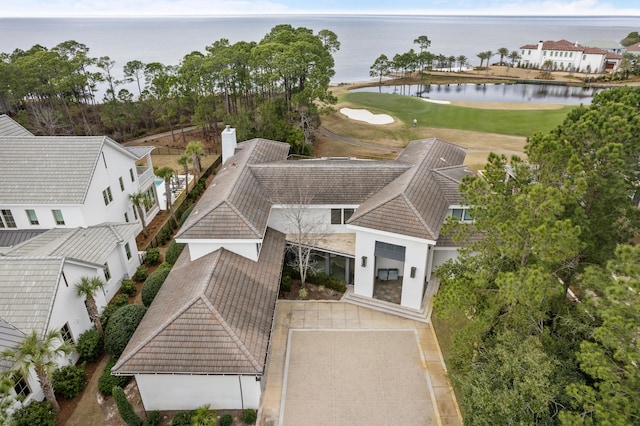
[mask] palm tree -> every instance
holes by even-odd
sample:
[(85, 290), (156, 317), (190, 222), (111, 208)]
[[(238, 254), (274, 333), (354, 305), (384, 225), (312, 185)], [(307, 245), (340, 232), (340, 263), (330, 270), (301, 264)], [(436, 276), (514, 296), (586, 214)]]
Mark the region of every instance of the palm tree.
[(484, 60), (487, 59), (488, 59), (487, 54), (487, 52), (481, 52), (477, 54), (477, 57), (481, 59), (480, 68), (482, 68)]
[(500, 65), (503, 65), (503, 58), (509, 54), (509, 50), (507, 48), (503, 47), (501, 48), (499, 48), (497, 52), (500, 56)]
[(148, 201), (144, 193), (137, 192), (133, 194), (129, 194), (129, 199), (132, 203), (134, 207), (137, 211), (143, 228), (143, 233), (146, 238), (148, 236), (148, 232), (146, 224), (144, 217), (144, 213), (142, 207), (142, 206), (147, 204)]
[(174, 171), (170, 166), (166, 166), (155, 170), (155, 175), (159, 177), (164, 179), (165, 186), (165, 190), (166, 208), (177, 224), (177, 222), (172, 207), (172, 194), (170, 186), (171, 179), (174, 175)]
[(449, 69), (450, 73), (452, 71), (452, 67), (455, 65), (456, 57), (452, 55), (447, 58), (448, 60)]
[(485, 52), (485, 56), (487, 60), (487, 67), (491, 66), (490, 65), (490, 61), (492, 56), (494, 56), (494, 53), (490, 50), (489, 50)]
[(201, 165), (200, 158), (206, 155), (204, 148), (201, 142), (197, 141), (189, 142), (185, 150), (185, 154), (192, 156), (192, 163), (194, 167), (194, 171), (196, 176), (196, 182), (200, 178), (201, 170)]
[(517, 51), (511, 51), (508, 56), (512, 63), (512, 66), (515, 66), (515, 62), (519, 60), (521, 57), (518, 53)]
[(466, 64), (468, 60), (466, 56), (462, 55), (461, 55), (457, 57), (457, 61), (459, 65), (459, 66), (461, 70)]
[(91, 278), (89, 277), (81, 277), (80, 282), (75, 285), (76, 295), (79, 297), (85, 297), (85, 305), (89, 316), (96, 328), (97, 332), (101, 335), (103, 335), (103, 329), (95, 299), (95, 296), (98, 290), (104, 288), (104, 283), (100, 278), (96, 277)]
[(64, 341), (60, 330), (50, 330), (43, 339), (39, 338), (37, 331), (34, 330), (19, 343), (15, 349), (7, 349), (2, 352), (2, 358), (13, 363), (12, 370), (18, 372), (26, 379), (29, 375), (30, 370), (33, 368), (47, 400), (57, 412), (60, 408), (55, 396), (51, 380), (53, 372), (58, 366), (56, 359), (61, 356), (70, 354), (75, 350), (74, 346)]
[(192, 160), (190, 156), (185, 154), (184, 154), (177, 160), (178, 164), (182, 165), (185, 175), (185, 195), (188, 196), (189, 192), (189, 187), (188, 189), (189, 181), (189, 164)]

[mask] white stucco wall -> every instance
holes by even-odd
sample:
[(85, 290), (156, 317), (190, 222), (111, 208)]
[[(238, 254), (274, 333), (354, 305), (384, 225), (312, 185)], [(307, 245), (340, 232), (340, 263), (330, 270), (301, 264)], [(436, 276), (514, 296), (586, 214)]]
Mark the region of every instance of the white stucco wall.
[[(331, 225), (331, 209), (356, 209), (358, 205), (308, 205), (303, 207), (283, 205), (274, 205), (271, 210), (268, 221), (268, 226), (283, 233), (288, 234), (297, 233), (297, 222), (299, 222), (306, 228), (305, 232), (318, 233), (343, 233), (354, 232), (347, 228), (347, 225)], [(300, 213), (300, 221), (297, 220), (298, 212)]]
[(145, 409), (150, 410), (192, 410), (208, 403), (212, 409), (242, 409), (251, 408), (258, 409), (261, 391), (260, 381), (256, 381), (255, 376), (247, 376), (229, 375), (225, 376), (203, 375), (185, 375), (181, 374), (167, 375), (157, 374), (159, 375), (140, 374), (135, 376)]
[[(13, 218), (16, 223), (16, 229), (49, 229), (58, 227), (60, 228), (87, 227), (83, 212), (83, 207), (79, 205), (22, 205), (6, 205), (0, 206), (3, 209), (7, 209), (11, 210)], [(57, 225), (54, 219), (52, 210), (61, 210), (65, 225)], [(34, 210), (38, 221), (38, 225), (32, 225), (29, 220), (26, 211), (27, 209)]]
[(221, 248), (228, 250), (254, 261), (257, 261), (259, 256), (258, 246), (263, 241), (258, 239), (252, 240), (195, 240), (177, 239), (176, 241), (180, 243), (187, 243), (189, 246), (190, 257), (192, 261), (215, 251)]
[(432, 269), (435, 270), (439, 266), (443, 264), (448, 260), (456, 258), (458, 254), (457, 248), (448, 247), (446, 248), (438, 248), (437, 245), (434, 249), (433, 260), (433, 264)]
[[(397, 234), (385, 233), (364, 228), (349, 226), (352, 230), (356, 230), (356, 244), (354, 290), (355, 294), (367, 297), (373, 297), (374, 278), (379, 266), (385, 267), (389, 264), (397, 265), (398, 263), (388, 259), (378, 261), (376, 266), (375, 249), (375, 242), (379, 241), (406, 247), (404, 265), (400, 268), (399, 275), (403, 277), (403, 281), (401, 301), (402, 306), (414, 309), (420, 309), (421, 305), (425, 280), (428, 250), (429, 245), (434, 245), (433, 241), (404, 236)], [(362, 267), (362, 256), (368, 257), (366, 267)], [(415, 276), (411, 278), (411, 267), (416, 267)]]

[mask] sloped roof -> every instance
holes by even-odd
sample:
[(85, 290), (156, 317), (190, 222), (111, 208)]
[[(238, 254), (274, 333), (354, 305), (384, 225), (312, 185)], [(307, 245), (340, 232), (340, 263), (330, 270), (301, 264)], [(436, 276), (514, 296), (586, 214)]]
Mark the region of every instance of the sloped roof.
[(6, 253), (5, 256), (20, 257), (36, 257), (49, 256), (70, 258), (102, 266), (118, 244), (124, 242), (134, 235), (138, 224), (130, 223), (105, 223), (85, 228), (54, 228), (15, 247)]
[(259, 239), (263, 237), (266, 227), (271, 205), (270, 201), (264, 196), (255, 177), (246, 166), (251, 165), (283, 160), (287, 158), (289, 148), (289, 144), (262, 139), (255, 139), (238, 144), (237, 153), (229, 158), (210, 186), (205, 192), (176, 237), (178, 239), (210, 238)]
[(65, 260), (61, 258), (48, 257), (44, 258), (16, 258), (0, 256), (0, 317), (25, 334), (35, 330), (42, 336), (46, 333), (50, 316), (60, 279), (61, 273)]
[[(571, 42), (565, 39), (556, 41), (552, 41), (548, 40), (543, 42), (542, 46), (542, 50), (551, 51), (570, 51), (583, 52), (586, 54), (597, 54), (606, 55), (609, 51), (594, 47), (586, 47), (579, 44)], [(528, 45), (521, 46), (520, 49), (537, 49), (539, 44), (526, 44)]]
[[(16, 347), (22, 340), (26, 334), (22, 332), (1, 318), (0, 319), (0, 353), (7, 349), (12, 349)], [(11, 368), (12, 364), (4, 359), (0, 358), (0, 372), (5, 371)]]
[(13, 247), (21, 243), (37, 236), (47, 231), (46, 230), (18, 229), (2, 229), (0, 232), (0, 247)]
[(409, 165), (393, 161), (379, 161), (352, 159), (315, 159), (312, 160), (285, 161), (267, 164), (251, 165), (250, 169), (260, 184), (267, 199), (274, 203), (285, 204), (360, 204), (409, 169)]
[(187, 245), (112, 371), (116, 374), (159, 374), (163, 373), (224, 374), (262, 374), (266, 360), (273, 315), (277, 298), (285, 244), (284, 235), (270, 229), (266, 233), (258, 262), (252, 261), (222, 248), (191, 262)]
[(398, 158), (399, 162), (410, 163), (412, 167), (371, 198), (362, 203), (347, 223), (352, 225), (431, 240), (438, 240), (439, 232), (450, 202), (446, 195), (453, 199), (452, 191), (453, 181), (464, 173), (456, 167), (462, 165), (466, 153), (465, 149), (438, 139), (427, 139), (411, 142)]
[(34, 136), (34, 135), (18, 123), (9, 117), (5, 114), (0, 114), (0, 136)]
[(6, 204), (82, 204), (85, 199), (99, 156), (107, 137), (75, 137), (41, 136), (34, 137), (18, 136), (0, 136), (0, 161), (3, 183), (0, 187), (0, 199)]
[(625, 50), (628, 52), (636, 53), (640, 53), (640, 42), (639, 42), (626, 47)]

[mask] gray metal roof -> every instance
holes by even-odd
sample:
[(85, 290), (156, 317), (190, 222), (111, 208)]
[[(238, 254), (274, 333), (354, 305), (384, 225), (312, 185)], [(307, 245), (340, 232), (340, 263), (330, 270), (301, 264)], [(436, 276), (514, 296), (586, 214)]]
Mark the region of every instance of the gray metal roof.
[(0, 168), (2, 172), (2, 185), (0, 185), (0, 199), (4, 205), (17, 204), (83, 204), (103, 147), (106, 143), (134, 160), (134, 155), (106, 136), (83, 136), (73, 137), (51, 136), (0, 136)]
[[(7, 322), (0, 317), (0, 353), (7, 349), (12, 349), (16, 347), (22, 340), (25, 336), (26, 333), (24, 333), (17, 329)], [(12, 364), (11, 363), (0, 358), (0, 372), (5, 371), (11, 368)]]
[(263, 374), (277, 297), (285, 245), (284, 235), (270, 229), (266, 233), (259, 260), (255, 262), (224, 249), (220, 249), (191, 262), (188, 246), (184, 250), (112, 371), (116, 374), (156, 373), (231, 374)]
[(5, 114), (0, 114), (0, 136), (34, 136), (34, 135), (18, 123), (9, 117)]
[(98, 265), (103, 265), (116, 246), (124, 242), (134, 235), (138, 225), (132, 223), (105, 223), (85, 228), (54, 228), (34, 238), (23, 243), (8, 251), (4, 256), (20, 257), (34, 257), (49, 256), (70, 258)]
[(138, 159), (142, 159), (156, 148), (153, 146), (123, 146), (123, 148), (130, 152), (132, 154)]
[(15, 258), (3, 256), (0, 259), (0, 317), (17, 329), (26, 334), (35, 329), (42, 337), (46, 332), (57, 289), (59, 285), (64, 259), (51, 257), (43, 258)]
[(2, 229), (0, 232), (0, 247), (13, 247), (21, 243), (37, 236), (47, 231), (46, 230), (14, 229)]

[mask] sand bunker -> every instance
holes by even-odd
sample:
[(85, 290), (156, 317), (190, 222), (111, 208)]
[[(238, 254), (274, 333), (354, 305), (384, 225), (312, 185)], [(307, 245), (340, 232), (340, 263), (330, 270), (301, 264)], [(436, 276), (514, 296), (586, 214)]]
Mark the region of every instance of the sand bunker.
[(429, 99), (425, 98), (420, 98), (426, 102), (434, 103), (439, 104), (451, 104), (451, 102), (450, 101), (442, 100)]
[(349, 118), (355, 120), (362, 121), (366, 122), (370, 124), (376, 124), (380, 125), (385, 124), (389, 124), (394, 122), (393, 118), (387, 114), (374, 114), (367, 110), (361, 109), (341, 108), (340, 112), (345, 115)]

